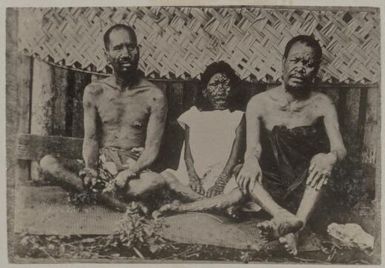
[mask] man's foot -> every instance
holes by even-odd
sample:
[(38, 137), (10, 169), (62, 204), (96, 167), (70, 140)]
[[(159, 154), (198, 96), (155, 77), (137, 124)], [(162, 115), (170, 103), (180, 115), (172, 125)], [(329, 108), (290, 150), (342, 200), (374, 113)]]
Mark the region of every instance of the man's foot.
[(269, 238), (274, 238), (276, 239), (280, 237), (284, 236), (289, 233), (295, 233), (302, 228), (303, 224), (304, 223), (300, 220), (294, 215), (290, 213), (282, 213), (282, 215), (273, 218), (273, 219), (259, 223), (257, 226), (261, 231), (263, 235)]
[(166, 216), (174, 214), (178, 212), (181, 205), (180, 201), (176, 200), (172, 201), (174, 202), (164, 205), (157, 210), (152, 213), (152, 215), (154, 219), (158, 218), (162, 216)]
[(297, 250), (298, 240), (298, 233), (289, 233), (279, 238), (279, 242), (283, 245), (285, 249), (289, 254), (294, 256), (298, 254), (298, 248)]

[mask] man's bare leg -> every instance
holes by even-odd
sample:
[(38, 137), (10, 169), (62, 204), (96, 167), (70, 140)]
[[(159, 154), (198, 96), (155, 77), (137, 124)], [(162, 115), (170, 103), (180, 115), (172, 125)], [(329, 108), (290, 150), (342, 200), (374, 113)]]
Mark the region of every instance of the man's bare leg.
[(161, 174), (166, 181), (167, 185), (171, 188), (170, 189), (186, 198), (191, 201), (195, 201), (204, 198), (204, 196), (199, 194), (194, 191), (188, 186), (181, 183), (174, 175), (167, 171), (163, 171)]
[(167, 172), (162, 172), (161, 174), (149, 171), (145, 171), (140, 174), (138, 179), (133, 179), (129, 180), (128, 185), (127, 195), (132, 196), (139, 196), (147, 192), (155, 190), (162, 186), (168, 186), (172, 190), (178, 194), (191, 201), (198, 200), (204, 197), (195, 192), (189, 187), (184, 185), (177, 180), (173, 175)]
[(182, 204), (176, 203), (167, 204), (163, 206), (158, 210), (160, 214), (164, 214), (176, 212), (178, 213), (183, 212), (195, 212), (206, 211), (214, 209), (224, 209), (229, 207), (241, 201), (242, 197), (244, 196), (240, 190), (238, 188), (231, 190), (231, 192), (224, 194), (219, 195), (211, 198), (203, 199), (194, 202)]
[(303, 197), (300, 204), (298, 209), (296, 215), (303, 223), (303, 227), (295, 233), (290, 233), (283, 236), (279, 238), (280, 243), (283, 244), (286, 249), (290, 254), (295, 255), (297, 254), (298, 250), (297, 251), (298, 240), (300, 233), (306, 225), (306, 224), (318, 201), (322, 193), (322, 187), (320, 190), (316, 190), (314, 187), (306, 186)]
[[(40, 166), (43, 171), (51, 175), (57, 182), (66, 187), (79, 192), (85, 190), (83, 183), (80, 177), (66, 169), (60, 162), (58, 159), (51, 155), (47, 155), (42, 158), (40, 162)], [(126, 204), (120, 201), (112, 196), (102, 193), (99, 197), (102, 202), (109, 207), (116, 210), (123, 212), (126, 210)]]
[(281, 237), (289, 233), (294, 233), (301, 229), (303, 225), (302, 220), (295, 215), (278, 205), (268, 192), (267, 192), (259, 182), (255, 182), (255, 186), (249, 189), (249, 193), (252, 199), (256, 202), (267, 212), (273, 217), (271, 220), (260, 223), (258, 226), (262, 233), (267, 236), (271, 236), (277, 238)]

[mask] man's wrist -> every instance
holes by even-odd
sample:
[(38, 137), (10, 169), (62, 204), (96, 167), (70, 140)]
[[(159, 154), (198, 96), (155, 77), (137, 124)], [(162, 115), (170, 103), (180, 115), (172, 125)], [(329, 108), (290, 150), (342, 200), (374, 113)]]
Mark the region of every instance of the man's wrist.
[(98, 174), (97, 170), (96, 170), (92, 168), (87, 167), (82, 170), (82, 174), (84, 174), (84, 176), (91, 177), (97, 177), (98, 175)]
[(248, 164), (249, 163), (254, 164), (254, 163), (259, 161), (259, 157), (257, 155), (253, 154), (250, 154), (246, 156), (245, 155), (244, 164)]
[(129, 166), (129, 170), (134, 173), (136, 174), (140, 171), (139, 164), (138, 166), (137, 162), (133, 163), (133, 164)]
[(333, 151), (332, 151), (327, 154), (330, 158), (333, 163), (336, 163), (338, 159), (338, 157), (337, 152)]

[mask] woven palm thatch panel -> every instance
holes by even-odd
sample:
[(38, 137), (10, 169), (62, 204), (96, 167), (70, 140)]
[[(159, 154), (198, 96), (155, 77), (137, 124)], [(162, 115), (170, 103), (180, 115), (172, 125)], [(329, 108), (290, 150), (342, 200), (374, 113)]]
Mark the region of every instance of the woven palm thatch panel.
[(301, 34), (313, 34), (321, 44), (324, 53), (323, 64), (320, 75), (324, 82), (373, 83), (379, 81), (380, 65), (380, 49), (379, 16), (378, 11), (338, 10), (329, 11), (297, 9), (265, 9), (253, 7), (227, 8), (158, 7), (116, 8), (94, 8), (64, 8), (20, 9), (19, 33), (19, 47), (26, 52), (57, 63), (79, 69), (101, 72), (108, 72), (103, 51), (102, 37), (105, 30), (113, 24), (120, 23), (131, 25), (135, 28), (139, 40), (141, 57), (140, 67), (149, 77), (182, 78), (197, 78), (207, 65), (215, 61), (224, 60), (231, 64), (242, 78), (263, 81), (272, 81), (279, 80), (281, 75), (281, 60), (285, 45), (292, 37)]

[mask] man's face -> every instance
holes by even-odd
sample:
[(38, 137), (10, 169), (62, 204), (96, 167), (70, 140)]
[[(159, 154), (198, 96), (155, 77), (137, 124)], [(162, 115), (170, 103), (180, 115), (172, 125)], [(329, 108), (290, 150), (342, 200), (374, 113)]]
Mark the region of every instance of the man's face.
[(225, 74), (221, 73), (217, 73), (212, 76), (208, 82), (206, 89), (204, 89), (203, 93), (204, 97), (208, 99), (209, 103), (211, 104), (214, 109), (215, 109), (221, 110), (229, 108), (227, 106), (228, 102), (228, 98), (230, 91), (230, 80)]
[(107, 59), (114, 69), (115, 73), (122, 74), (128, 74), (132, 73), (137, 70), (138, 63), (139, 59), (139, 50), (136, 43), (135, 39), (127, 30), (123, 29), (112, 30), (109, 37), (110, 41), (109, 47), (106, 50)]
[(315, 52), (313, 48), (303, 43), (297, 42), (291, 48), (288, 54), (286, 59), (283, 59), (283, 79), (286, 90), (298, 96), (303, 96), (307, 95), (310, 91), (315, 77), (318, 71), (319, 65), (315, 56)]

